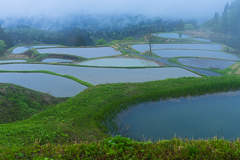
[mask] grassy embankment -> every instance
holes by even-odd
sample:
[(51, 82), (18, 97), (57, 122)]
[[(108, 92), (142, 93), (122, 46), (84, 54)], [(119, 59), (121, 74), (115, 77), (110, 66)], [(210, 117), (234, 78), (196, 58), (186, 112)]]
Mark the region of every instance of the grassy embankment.
[[(33, 155), (38, 155), (44, 157), (55, 158), (72, 159), (78, 156), (88, 158), (92, 157), (113, 158), (117, 158), (121, 156), (126, 158), (131, 157), (148, 158), (189, 158), (191, 157), (196, 158), (200, 156), (229, 156), (239, 156), (239, 141), (235, 142), (231, 142), (220, 140), (198, 140), (184, 141), (177, 139), (173, 139), (169, 141), (162, 141), (158, 143), (140, 143), (123, 138), (118, 137), (112, 140), (109, 139), (95, 144), (83, 144), (82, 141), (93, 142), (109, 137), (104, 133), (117, 131), (117, 127), (113, 120), (119, 112), (126, 109), (131, 105), (148, 101), (152, 101), (190, 95), (201, 95), (207, 93), (211, 93), (232, 90), (236, 90), (240, 88), (240, 76), (223, 76), (221, 77), (182, 78), (174, 79), (170, 79), (159, 81), (155, 81), (140, 83), (125, 83), (98, 85), (87, 89), (74, 97), (69, 99), (65, 102), (52, 107), (45, 111), (33, 116), (29, 119), (12, 123), (0, 125), (0, 142), (2, 146), (0, 149), (0, 153), (5, 156), (9, 155), (29, 158)], [(113, 142), (115, 141), (124, 141), (123, 143)], [(76, 142), (76, 144), (71, 144), (71, 142)]]

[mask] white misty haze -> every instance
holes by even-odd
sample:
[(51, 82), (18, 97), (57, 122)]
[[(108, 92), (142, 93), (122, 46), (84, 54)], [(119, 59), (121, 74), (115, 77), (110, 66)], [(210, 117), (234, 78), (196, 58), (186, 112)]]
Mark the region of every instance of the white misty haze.
[(215, 12), (222, 14), (224, 6), (227, 2), (231, 3), (231, 0), (147, 0), (149, 1), (143, 0), (1, 0), (0, 11), (0, 18), (18, 17), (32, 17), (36, 16), (47, 17), (51, 18), (65, 16), (72, 14), (105, 14), (109, 15), (120, 14), (142, 14), (146, 16), (166, 18), (178, 18), (186, 19), (193, 18), (197, 19), (208, 18), (208, 19), (212, 18)]

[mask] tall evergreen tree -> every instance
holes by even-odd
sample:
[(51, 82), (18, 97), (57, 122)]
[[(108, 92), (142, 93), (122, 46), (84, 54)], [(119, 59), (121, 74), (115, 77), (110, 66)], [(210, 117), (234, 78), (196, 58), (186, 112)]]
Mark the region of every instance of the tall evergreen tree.
[(86, 44), (84, 38), (83, 39), (82, 34), (81, 36), (80, 34), (76, 36), (75, 40), (75, 44), (73, 45), (78, 46), (86, 46)]

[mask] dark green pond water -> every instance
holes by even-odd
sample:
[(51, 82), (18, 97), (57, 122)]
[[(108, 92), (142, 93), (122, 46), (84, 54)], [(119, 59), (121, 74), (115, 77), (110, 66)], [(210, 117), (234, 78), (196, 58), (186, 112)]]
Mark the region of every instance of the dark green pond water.
[[(240, 107), (239, 103), (240, 95), (240, 91), (236, 92), (233, 92), (209, 95), (199, 97), (195, 97), (175, 99), (170, 100), (166, 101), (161, 101), (154, 103), (142, 104), (138, 105), (131, 110), (126, 111), (124, 114), (119, 114), (119, 118), (123, 121), (125, 131), (123, 132), (128, 133), (131, 138), (139, 140), (143, 139), (143, 134), (147, 139), (151, 138), (153, 140), (166, 139), (170, 139), (176, 135), (180, 137), (185, 137), (190, 139), (195, 138), (195, 139), (202, 138), (211, 138), (215, 136), (215, 135), (222, 136), (226, 139), (236, 139), (240, 134), (240, 129), (239, 125), (240, 117)], [(127, 126), (129, 128), (126, 132)]]
[(51, 94), (52, 95), (56, 97), (72, 97), (79, 93), (80, 92), (86, 89), (87, 87), (76, 82), (70, 79), (58, 76), (50, 75), (51, 74), (37, 73), (0, 73), (0, 83), (11, 83), (15, 84), (38, 91)]

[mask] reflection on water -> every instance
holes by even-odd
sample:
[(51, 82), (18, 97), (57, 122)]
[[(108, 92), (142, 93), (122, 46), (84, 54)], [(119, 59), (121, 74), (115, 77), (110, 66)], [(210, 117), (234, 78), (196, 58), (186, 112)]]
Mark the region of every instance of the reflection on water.
[(23, 86), (24, 87), (50, 94), (56, 97), (72, 97), (79, 93), (80, 92), (86, 89), (87, 87), (80, 84), (72, 80), (62, 77), (47, 74), (41, 73), (0, 73), (0, 83), (11, 83)]
[(229, 61), (216, 59), (198, 58), (179, 58), (178, 61), (179, 62), (184, 65), (195, 67), (202, 68), (208, 68), (219, 69), (223, 70), (237, 62), (233, 61)]
[(240, 60), (240, 57), (236, 55), (229, 54), (221, 52), (213, 51), (195, 50), (155, 50), (152, 52), (161, 57), (170, 57), (168, 58), (175, 57), (201, 57), (216, 58), (221, 59), (236, 60)]
[(3, 60), (5, 61), (0, 61), (0, 63), (14, 63), (27, 62), (26, 60)]
[(48, 59), (44, 59), (43, 61), (40, 62), (72, 62), (72, 60), (62, 59), (50, 58), (46, 58)]
[(80, 65), (97, 66), (112, 66), (123, 67), (140, 66), (158, 66), (157, 64), (151, 61), (147, 60), (135, 59), (119, 58), (110, 58), (106, 59), (100, 59), (92, 60), (84, 62), (78, 63)]
[(166, 139), (170, 139), (176, 135), (182, 137), (186, 137), (190, 139), (195, 138), (211, 138), (215, 136), (215, 135), (222, 136), (227, 139), (236, 139), (240, 132), (240, 128), (238, 127), (240, 119), (240, 109), (239, 105), (240, 93), (239, 91), (237, 92), (232, 92), (221, 94), (217, 94), (198, 97), (192, 97), (168, 100), (169, 101), (161, 101), (154, 103), (147, 103), (138, 105), (131, 110), (131, 109), (122, 114), (119, 114), (118, 120), (121, 120), (124, 125), (128, 128), (127, 132), (125, 126), (122, 131), (125, 133), (129, 134), (129, 137), (139, 140), (143, 139), (143, 134), (147, 139), (151, 138), (153, 140)]
[(178, 33), (162, 33), (158, 34), (152, 34), (155, 36), (166, 38), (189, 38), (192, 36), (188, 36), (181, 33), (180, 34)]
[(64, 54), (74, 55), (83, 57), (88, 58), (93, 58), (109, 56), (118, 55), (122, 53), (118, 51), (116, 51), (111, 47), (98, 47), (96, 48), (56, 48), (42, 49), (38, 49), (37, 51), (42, 54), (47, 53)]
[(12, 54), (17, 54), (22, 53), (30, 49), (35, 48), (40, 48), (53, 47), (58, 47), (56, 46), (27, 46), (25, 47), (18, 47), (14, 49), (13, 48)]
[(0, 70), (46, 70), (54, 72), (59, 74), (66, 75), (70, 75), (75, 77), (79, 79), (90, 83), (94, 85), (100, 84), (113, 83), (137, 82), (143, 82), (157, 80), (161, 80), (169, 78), (188, 77), (188, 76), (193, 77), (201, 77), (191, 72), (184, 69), (175, 67), (157, 68), (147, 68), (135, 69), (113, 68), (100, 68), (84, 67), (62, 66), (57, 65), (35, 64), (6, 64), (4, 65), (0, 65)]
[[(153, 44), (152, 49), (189, 49), (206, 50), (221, 50), (222, 46), (221, 45), (213, 44)], [(138, 51), (141, 52), (145, 52), (145, 51), (149, 50), (149, 45), (147, 44), (142, 44), (140, 45), (132, 45), (132, 49), (133, 48)]]

